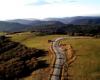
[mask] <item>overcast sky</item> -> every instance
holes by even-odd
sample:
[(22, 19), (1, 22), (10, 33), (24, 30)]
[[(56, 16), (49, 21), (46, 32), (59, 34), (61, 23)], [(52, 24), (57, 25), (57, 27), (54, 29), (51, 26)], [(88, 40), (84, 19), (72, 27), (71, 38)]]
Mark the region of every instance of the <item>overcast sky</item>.
[(0, 0), (0, 20), (12, 19), (16, 19), (21, 18), (19, 19), (26, 18), (34, 18), (38, 19), (57, 17), (63, 17), (78, 16), (82, 16), (95, 15), (99, 15), (100, 13), (100, 0)]

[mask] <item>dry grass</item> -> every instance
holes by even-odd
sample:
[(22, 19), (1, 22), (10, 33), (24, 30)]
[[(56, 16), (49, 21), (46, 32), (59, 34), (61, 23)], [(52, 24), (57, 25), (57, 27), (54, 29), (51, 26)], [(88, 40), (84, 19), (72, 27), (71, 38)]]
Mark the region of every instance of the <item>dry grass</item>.
[[(26, 35), (28, 34), (20, 35), (14, 34), (16, 35), (12, 35), (12, 40), (18, 42), (20, 42), (28, 47), (32, 47), (42, 49), (49, 50), (49, 48), (51, 44), (47, 42), (49, 41), (47, 40), (51, 40), (54, 39), (58, 37), (64, 36), (66, 35), (54, 35), (40, 36), (35, 36), (34, 34)], [(31, 35), (31, 36), (30, 37), (30, 35)]]
[[(73, 48), (74, 49), (77, 56), (77, 58), (75, 62), (73, 63), (69, 69), (69, 72), (73, 80), (100, 80), (100, 39), (93, 39), (91, 38), (87, 39), (83, 37), (84, 38), (78, 39), (76, 39), (72, 38), (74, 39), (69, 38), (63, 41), (62, 43), (71, 44)], [(27, 36), (25, 38), (25, 35), (23, 36), (18, 37), (20, 36), (16, 36), (18, 35), (14, 36), (13, 35), (12, 40), (20, 42), (25, 45), (29, 47), (33, 47), (42, 49), (49, 50), (50, 44), (49, 42), (48, 44), (48, 40), (58, 38), (56, 37), (67, 36), (65, 35), (56, 35), (40, 36), (36, 36), (32, 35), (31, 37)], [(46, 59), (50, 60), (48, 58), (48, 57)], [(25, 39), (23, 40), (24, 37)], [(20, 41), (19, 39), (20, 38)]]
[(70, 40), (65, 40), (64, 43), (67, 43), (72, 45), (76, 53), (77, 57), (77, 58), (73, 65), (69, 68), (69, 72), (73, 80), (100, 80), (100, 39), (68, 39)]

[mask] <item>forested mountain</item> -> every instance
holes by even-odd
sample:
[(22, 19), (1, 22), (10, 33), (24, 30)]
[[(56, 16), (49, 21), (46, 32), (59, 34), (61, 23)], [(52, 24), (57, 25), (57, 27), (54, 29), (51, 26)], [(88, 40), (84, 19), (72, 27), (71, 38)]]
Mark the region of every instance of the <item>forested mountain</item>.
[(75, 17), (70, 23), (70, 24), (79, 25), (87, 25), (91, 24), (92, 25), (96, 25), (100, 24), (100, 17)]
[(0, 21), (0, 31), (22, 31), (26, 26), (27, 25), (23, 25), (18, 23), (13, 23), (4, 21)]
[(33, 28), (34, 29), (38, 27), (40, 27), (40, 28), (44, 26), (52, 25), (56, 26), (60, 26), (64, 25), (64, 24), (58, 21), (34, 21), (33, 23), (29, 24), (26, 25), (26, 24), (17, 23), (16, 21), (16, 23), (14, 22), (0, 21), (0, 31), (5, 31), (12, 32), (25, 31), (26, 31)]
[(85, 17), (77, 16), (79, 17), (61, 18), (51, 18), (43, 20), (22, 20), (24, 19), (20, 20), (20, 19), (8, 21), (0, 21), (0, 31), (16, 32), (23, 31), (29, 31), (40, 32), (48, 34), (65, 34), (69, 33), (67, 34), (72, 33), (70, 34), (74, 33), (87, 34), (100, 34), (100, 17)]
[(55, 24), (53, 25), (57, 24), (60, 25), (65, 24), (59, 21), (53, 20), (46, 21), (48, 20), (34, 20), (22, 19), (16, 19), (14, 20), (8, 20), (7, 22), (13, 23), (17, 23), (27, 25), (37, 26), (44, 25), (50, 25)]
[(77, 17), (72, 17), (58, 18), (48, 18), (45, 20), (50, 21), (59, 21), (64, 23), (65, 24), (77, 24), (81, 25), (94, 24), (100, 24), (100, 17), (98, 16), (75, 16)]
[(7, 22), (16, 23), (27, 25), (32, 25), (38, 22), (40, 22), (40, 20), (32, 19), (16, 19), (12, 20), (8, 20)]
[(74, 17), (70, 17), (58, 18), (48, 18), (40, 20), (34, 19), (29, 20), (31, 19), (21, 19), (9, 20), (6, 22), (11, 22), (14, 23), (12, 22), (17, 23), (28, 25), (37, 25), (41, 24), (41, 25), (50, 23), (58, 21), (63, 23), (66, 24), (77, 24), (81, 25), (92, 24), (100, 24), (100, 17), (98, 16), (78, 16)]

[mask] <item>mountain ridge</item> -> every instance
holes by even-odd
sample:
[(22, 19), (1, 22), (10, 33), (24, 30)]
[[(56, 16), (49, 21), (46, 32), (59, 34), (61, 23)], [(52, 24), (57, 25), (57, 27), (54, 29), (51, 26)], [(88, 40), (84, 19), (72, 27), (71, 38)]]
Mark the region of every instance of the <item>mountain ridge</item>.
[(49, 18), (40, 20), (34, 19), (29, 20), (31, 19), (20, 19), (10, 20), (4, 21), (0, 21), (0, 31), (14, 31), (12, 32), (17, 31), (22, 31), (33, 30), (33, 31), (37, 29), (41, 30), (40, 29), (44, 30), (42, 29), (46, 29), (50, 28), (48, 29), (54, 28), (55, 29), (59, 27), (64, 28), (62, 27), (70, 24), (75, 25), (100, 25), (100, 17), (98, 16), (99, 17), (95, 16), (91, 16), (93, 17), (87, 16), (77, 16), (75, 17), (71, 17), (57, 18)]
[(90, 20), (98, 19), (99, 18), (100, 20), (100, 16), (74, 16), (76, 17), (71, 17), (57, 18), (52, 18), (38, 19), (33, 19), (35, 18), (31, 19), (33, 18), (29, 19), (20, 19), (8, 20), (8, 22), (13, 22), (23, 24), (28, 24), (28, 25), (33, 23), (45, 21), (57, 21), (61, 22), (65, 24), (73, 24), (73, 22), (75, 22), (77, 20), (84, 20), (88, 19), (86, 20), (90, 19), (88, 20), (92, 19)]

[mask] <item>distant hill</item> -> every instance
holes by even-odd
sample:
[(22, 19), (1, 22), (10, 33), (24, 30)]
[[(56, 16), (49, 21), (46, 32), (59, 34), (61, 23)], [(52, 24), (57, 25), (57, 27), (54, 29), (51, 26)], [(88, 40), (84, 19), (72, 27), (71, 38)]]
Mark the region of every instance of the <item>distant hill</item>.
[(35, 22), (39, 22), (41, 20), (31, 19), (16, 19), (12, 20), (8, 20), (7, 22), (16, 23), (18, 23), (26, 25), (31, 25), (35, 23)]
[(24, 29), (26, 27), (28, 26), (17, 23), (13, 23), (4, 21), (0, 21), (0, 31), (20, 31)]
[(72, 21), (71, 20), (70, 24), (79, 25), (96, 25), (100, 24), (100, 17), (74, 17)]
[(78, 17), (73, 17), (57, 18), (49, 18), (41, 20), (31, 19), (32, 20), (28, 19), (19, 19), (4, 21), (0, 21), (0, 31), (7, 31), (12, 32), (27, 31), (34, 31), (43, 32), (50, 33), (54, 33), (61, 32), (59, 33), (71, 32), (75, 31), (76, 32), (80, 32), (78, 31), (83, 32), (85, 29), (88, 33), (89, 30), (94, 30), (100, 32), (99, 29), (100, 31), (99, 25), (100, 27), (100, 17), (90, 17), (86, 16), (82, 17), (83, 16), (76, 16)]
[(66, 17), (62, 18), (46, 18), (45, 21), (59, 21), (65, 24), (68, 24), (73, 21), (74, 17)]
[(72, 17), (58, 18), (48, 18), (44, 20), (51, 21), (59, 21), (64, 23), (65, 24), (73, 24), (77, 25), (75, 24), (80, 25), (94, 24), (100, 24), (100, 17), (98, 16), (75, 16), (77, 17)]
[(77, 16), (75, 17), (71, 17), (57, 18), (47, 18), (42, 20), (32, 19), (18, 19), (12, 20), (8, 20), (8, 22), (17, 23), (23, 24), (26, 25), (32, 25), (36, 26), (43, 25), (47, 25), (51, 24), (60, 23), (60, 21), (62, 25), (62, 23), (65, 24), (77, 24), (81, 25), (94, 24), (100, 24), (100, 17), (98, 16)]
[(34, 19), (36, 20), (32, 19), (34, 20), (30, 19), (32, 20), (26, 19), (16, 19), (14, 20), (9, 20), (6, 22), (17, 23), (27, 25), (37, 26), (44, 25), (54, 25), (52, 24), (56, 25), (55, 24), (63, 25), (63, 23), (59, 21), (54, 20), (50, 21), (42, 20), (38, 20)]
[[(19, 20), (21, 21), (15, 20), (13, 21), (0, 21), (0, 31), (9, 31), (13, 32), (17, 31), (15, 32), (20, 31), (25, 31), (30, 30), (34, 28), (34, 29), (38, 27), (41, 27), (51, 25), (60, 26), (64, 25), (64, 24), (58, 21), (35, 21), (31, 22), (33, 21), (29, 22), (28, 20), (23, 21), (25, 20)], [(27, 23), (27, 21), (28, 21), (28, 22)], [(24, 24), (24, 22), (25, 22), (25, 23)]]

